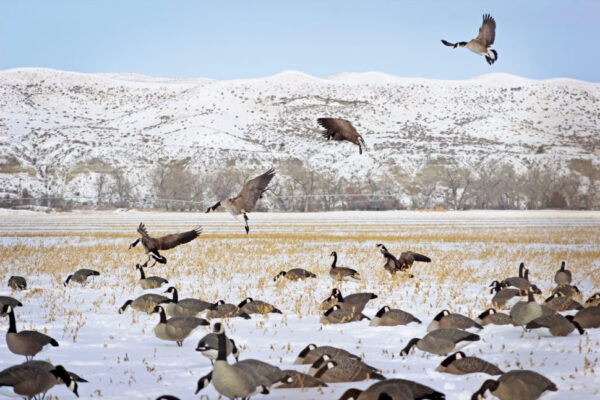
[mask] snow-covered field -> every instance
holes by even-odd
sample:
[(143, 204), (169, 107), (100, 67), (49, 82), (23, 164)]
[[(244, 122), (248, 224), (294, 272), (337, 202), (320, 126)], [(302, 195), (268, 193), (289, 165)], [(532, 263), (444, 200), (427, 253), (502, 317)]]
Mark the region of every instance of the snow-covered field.
[[(13, 295), (25, 304), (16, 310), (17, 329), (36, 329), (56, 338), (61, 345), (35, 357), (64, 365), (89, 380), (78, 388), (81, 398), (150, 399), (169, 393), (184, 399), (199, 398), (193, 394), (198, 379), (210, 371), (210, 361), (194, 350), (199, 339), (210, 330), (203, 327), (185, 340), (182, 347), (157, 339), (152, 331), (159, 317), (130, 310), (120, 316), (116, 311), (125, 301), (143, 294), (133, 265), (146, 259), (140, 247), (127, 251), (129, 243), (135, 239), (137, 224), (144, 222), (152, 236), (203, 226), (204, 233), (192, 243), (163, 252), (169, 262), (149, 270), (149, 274), (162, 276), (179, 289), (180, 296), (238, 303), (247, 296), (271, 302), (283, 311), (284, 315), (254, 316), (251, 320), (233, 319), (226, 322), (227, 333), (242, 347), (241, 358), (257, 358), (285, 368), (309, 369), (292, 365), (298, 353), (309, 343), (337, 345), (363, 357), (366, 362), (381, 369), (386, 377), (399, 377), (419, 381), (445, 393), (448, 399), (468, 399), (488, 376), (481, 374), (458, 376), (434, 372), (443, 358), (417, 350), (404, 359), (398, 353), (412, 337), (422, 337), (431, 318), (444, 308), (475, 317), (489, 305), (491, 280), (515, 275), (522, 260), (531, 271), (530, 279), (548, 296), (561, 260), (565, 260), (585, 298), (600, 290), (600, 212), (360, 212), (308, 214), (250, 214), (250, 235), (246, 237), (242, 225), (226, 214), (145, 213), (136, 212), (79, 214), (3, 213), (0, 217), (0, 295)], [(540, 372), (557, 384), (559, 392), (545, 394), (544, 399), (590, 399), (600, 397), (600, 329), (590, 330), (583, 336), (576, 334), (560, 338), (543, 338), (513, 326), (489, 326), (479, 333), (482, 339), (463, 350), (497, 364), (503, 370), (522, 368)], [(342, 294), (369, 290), (379, 295), (363, 312), (371, 318), (385, 304), (412, 312), (424, 324), (395, 327), (370, 327), (368, 321), (326, 326), (320, 325), (318, 305), (335, 286), (328, 274), (334, 249), (340, 256), (339, 264), (357, 269), (363, 277), (360, 283), (343, 283)], [(430, 264), (414, 263), (412, 280), (399, 275), (392, 279), (384, 270), (376, 243), (384, 243), (394, 255), (409, 249), (426, 254), (434, 260)], [(323, 389), (279, 389), (262, 398), (293, 399), (336, 399), (349, 387), (366, 388), (374, 381), (332, 384)], [(303, 267), (319, 275), (317, 279), (297, 282), (271, 280), (277, 271)], [(83, 287), (75, 283), (62, 287), (67, 274), (84, 267), (97, 269), (102, 274)], [(0, 342), (0, 370), (25, 360), (9, 351), (3, 338)], [(13, 292), (5, 286), (9, 275), (25, 275), (30, 286), (26, 292)], [(63, 385), (50, 391), (61, 398), (74, 398)], [(212, 385), (200, 393), (212, 399), (219, 398)], [(8, 327), (8, 318), (1, 318), (0, 330), (3, 337)], [(151, 291), (162, 293), (167, 287)]]

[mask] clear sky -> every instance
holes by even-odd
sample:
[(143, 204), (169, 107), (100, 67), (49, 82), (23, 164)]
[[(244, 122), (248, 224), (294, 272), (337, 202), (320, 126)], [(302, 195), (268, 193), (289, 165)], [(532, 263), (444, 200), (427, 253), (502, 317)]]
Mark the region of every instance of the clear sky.
[[(206, 77), (224, 79), (266, 76), (284, 70), (298, 70), (320, 77), (347, 71), (380, 71), (400, 76), (448, 79), (463, 79), (490, 72), (504, 72), (537, 79), (567, 77), (596, 82), (600, 82), (600, 1), (564, 0), (439, 1), (347, 0), (244, 0), (178, 1), (129, 0), (107, 1), (75, 0), (0, 0), (0, 69), (23, 67), (43, 67), (82, 72), (132, 72), (157, 76), (186, 77)], [(483, 58), (465, 49), (452, 49), (441, 44), (440, 39), (452, 41), (469, 40), (477, 35), (484, 13), (491, 13), (497, 23), (495, 48), (499, 55), (498, 62), (490, 67)]]

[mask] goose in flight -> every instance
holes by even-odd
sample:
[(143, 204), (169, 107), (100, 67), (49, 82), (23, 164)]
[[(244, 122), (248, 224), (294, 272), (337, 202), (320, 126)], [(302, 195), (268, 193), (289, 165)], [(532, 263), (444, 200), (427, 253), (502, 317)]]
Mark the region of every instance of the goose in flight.
[(322, 132), (322, 136), (329, 140), (344, 141), (342, 140), (348, 141), (359, 146), (359, 154), (362, 154), (362, 148), (366, 146), (364, 139), (356, 130), (348, 120), (336, 118), (320, 118), (316, 121), (326, 130)]
[(261, 198), (263, 194), (267, 189), (268, 185), (275, 175), (275, 170), (271, 168), (263, 174), (248, 181), (244, 185), (242, 189), (236, 197), (220, 201), (206, 210), (206, 213), (213, 211), (220, 206), (222, 206), (231, 214), (236, 217), (242, 213), (244, 220), (246, 233), (249, 234), (248, 218), (246, 214), (252, 211), (256, 205), (257, 201)]
[(489, 48), (494, 43), (496, 24), (494, 18), (488, 14), (484, 14), (482, 26), (480, 27), (478, 36), (468, 42), (463, 42), (451, 43), (445, 40), (441, 40), (444, 45), (455, 48), (458, 47), (465, 47), (475, 53), (480, 55), (484, 55), (487, 62), (490, 66), (497, 60), (498, 56), (496, 50)]
[(154, 263), (149, 267), (153, 267), (158, 262), (165, 265), (167, 261), (165, 257), (159, 254), (159, 250), (166, 250), (171, 249), (181, 244), (187, 243), (193, 240), (201, 234), (203, 228), (199, 227), (189, 231), (168, 235), (158, 238), (153, 238), (149, 236), (145, 227), (144, 223), (140, 223), (137, 232), (142, 236), (129, 245), (129, 249), (134, 247), (141, 241), (148, 258), (142, 267), (146, 267), (151, 258), (154, 258)]

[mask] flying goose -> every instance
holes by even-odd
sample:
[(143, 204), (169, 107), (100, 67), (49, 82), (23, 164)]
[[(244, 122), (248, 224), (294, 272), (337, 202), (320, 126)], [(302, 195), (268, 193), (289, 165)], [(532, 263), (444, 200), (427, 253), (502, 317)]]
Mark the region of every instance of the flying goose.
[(160, 339), (170, 341), (175, 341), (180, 348), (185, 338), (186, 338), (195, 330), (199, 327), (209, 325), (209, 322), (203, 319), (194, 317), (172, 317), (167, 320), (165, 310), (161, 305), (156, 305), (152, 313), (159, 313), (160, 319), (158, 325), (154, 328), (155, 336)]
[(22, 364), (12, 366), (0, 371), (0, 387), (5, 386), (12, 387), (15, 394), (31, 398), (40, 394), (43, 394), (42, 398), (45, 397), (45, 393), (60, 382), (62, 382), (78, 397), (78, 385), (70, 376), (63, 366), (59, 365), (49, 371), (45, 368), (34, 364)]
[(598, 292), (589, 297), (585, 302), (585, 307), (592, 307), (599, 306), (600, 304), (600, 292)]
[(543, 315), (529, 322), (525, 327), (528, 330), (537, 330), (541, 336), (567, 336), (576, 329), (582, 336), (585, 332), (579, 323), (575, 321), (573, 316), (569, 315), (565, 317), (559, 314), (552, 314), (550, 315)]
[(402, 310), (398, 309), (392, 309), (391, 310), (389, 306), (385, 306), (380, 309), (370, 323), (370, 326), (389, 326), (406, 325), (412, 322), (417, 322), (415, 323), (421, 324), (422, 322), (411, 314)]
[(545, 300), (544, 305), (556, 311), (562, 312), (566, 311), (575, 310), (579, 310), (583, 308), (583, 305), (576, 301), (571, 298), (561, 294), (560, 292), (556, 292), (550, 296)]
[(507, 325), (512, 324), (512, 320), (509, 315), (502, 313), (498, 312), (493, 308), (489, 308), (480, 314), (474, 321), (483, 326), (490, 324), (497, 325)]
[(322, 302), (320, 308), (323, 309), (328, 309), (332, 307), (336, 304), (343, 308), (352, 308), (356, 312), (362, 312), (369, 301), (378, 297), (376, 294), (367, 292), (361, 293), (356, 293), (345, 296), (346, 297), (342, 296), (341, 291), (337, 288), (333, 288), (330, 296)]
[(384, 376), (365, 367), (357, 363), (343, 362), (343, 360), (353, 360), (348, 358), (347, 359), (332, 361), (334, 360), (327, 361), (314, 375), (314, 377), (326, 383), (343, 382), (354, 382), (372, 379), (381, 380), (386, 379)]
[(570, 284), (572, 279), (572, 276), (571, 271), (565, 269), (566, 263), (567, 262), (563, 261), (562, 260), (560, 269), (556, 272), (554, 279), (554, 280), (557, 285)]
[(151, 314), (156, 306), (163, 303), (168, 303), (172, 300), (167, 297), (162, 295), (150, 293), (151, 294), (145, 294), (140, 296), (134, 300), (129, 299), (119, 308), (118, 313), (122, 314), (126, 309), (129, 306), (139, 311), (146, 312), (147, 314)]
[(444, 400), (446, 395), (429, 387), (413, 381), (401, 379), (387, 379), (375, 383), (363, 391), (356, 388), (348, 389), (338, 400), (347, 400), (351, 399), (358, 400), (406, 400), (421, 399)]
[[(206, 357), (210, 359), (212, 365), (216, 359), (218, 354), (218, 337), (216, 333), (212, 332), (204, 336), (198, 343), (196, 350)], [(239, 351), (233, 339), (229, 338), (226, 347), (226, 356), (233, 355), (236, 361), (239, 361)]]
[(17, 332), (16, 325), (16, 321), (13, 309), (10, 305), (3, 305), (2, 314), (7, 314), (9, 318), (9, 328), (6, 334), (6, 340), (8, 349), (15, 354), (24, 355), (28, 361), (31, 359), (48, 345), (56, 347), (59, 346), (58, 342), (49, 336), (36, 331), (26, 330)]
[(350, 268), (344, 267), (340, 267), (336, 266), (337, 262), (337, 252), (334, 251), (329, 255), (334, 257), (333, 263), (332, 263), (329, 274), (331, 278), (335, 281), (347, 281), (349, 280), (360, 281), (360, 274), (355, 270)]
[(71, 280), (75, 282), (79, 283), (82, 285), (84, 285), (86, 281), (89, 276), (98, 276), (101, 274), (97, 271), (93, 270), (83, 268), (85, 269), (81, 269), (77, 270), (74, 274), (68, 276), (64, 283), (65, 288)]
[(496, 380), (486, 380), (482, 385), (479, 390), (472, 395), (471, 400), (478, 400), (483, 399), (485, 393), (488, 389), (493, 395), (502, 400), (534, 400), (540, 397), (545, 390), (554, 391), (558, 390), (554, 383), (542, 375), (536, 372), (528, 370), (511, 370), (503, 374)]
[(441, 328), (453, 328), (466, 330), (472, 328), (483, 329), (483, 327), (470, 318), (458, 313), (451, 313), (445, 309), (438, 313), (434, 318), (427, 328), (428, 332)]
[(339, 365), (344, 364), (348, 364), (354, 367), (358, 367), (366, 369), (371, 372), (381, 372), (380, 370), (365, 363), (361, 360), (358, 360), (354, 358), (346, 357), (332, 357), (327, 354), (324, 354), (312, 364), (308, 371), (308, 375), (314, 376), (327, 362), (332, 360), (338, 362)]
[(324, 313), (320, 320), (322, 324), (339, 324), (343, 323), (356, 322), (360, 321), (364, 319), (370, 320), (371, 319), (360, 312), (355, 311), (351, 308), (343, 308), (338, 305), (335, 305)]
[(428, 333), (422, 338), (414, 338), (410, 340), (405, 348), (400, 353), (401, 356), (407, 356), (413, 347), (415, 346), (421, 350), (427, 352), (434, 354), (443, 355), (456, 351), (475, 341), (479, 341), (480, 337), (477, 335), (463, 330), (452, 328), (441, 328)]
[(235, 217), (242, 214), (244, 219), (246, 233), (249, 233), (248, 219), (247, 214), (253, 210), (257, 202), (262, 196), (267, 189), (268, 185), (275, 175), (275, 170), (272, 168), (261, 175), (246, 182), (241, 190), (236, 197), (220, 201), (207, 209), (206, 213), (213, 211), (220, 206), (223, 206), (229, 213)]
[(279, 277), (284, 277), (290, 280), (296, 281), (297, 280), (303, 280), (309, 278), (316, 278), (315, 274), (311, 272), (301, 268), (294, 268), (287, 271), (281, 271), (272, 279), (276, 282)]
[(274, 306), (270, 304), (260, 300), (255, 300), (250, 297), (245, 298), (238, 306), (241, 311), (250, 314), (262, 314), (273, 313), (282, 314), (282, 312)]
[(577, 312), (574, 317), (573, 321), (577, 322), (583, 328), (587, 329), (592, 328), (596, 328), (600, 327), (600, 309), (599, 305), (594, 307), (588, 307), (581, 310)]
[(0, 296), (0, 316), (5, 316), (3, 309), (5, 305), (10, 305), (13, 309), (16, 307), (22, 307), (23, 305), (21, 302), (9, 296)]
[(337, 118), (317, 118), (317, 123), (326, 129), (320, 134), (328, 140), (343, 141), (347, 141), (359, 146), (359, 154), (362, 154), (362, 148), (367, 148), (363, 138), (356, 130), (348, 120)]
[(496, 24), (494, 19), (488, 14), (483, 14), (483, 22), (477, 37), (467, 42), (463, 42), (451, 43), (442, 39), (442, 43), (447, 46), (455, 48), (458, 47), (464, 47), (479, 55), (483, 55), (490, 66), (497, 60), (498, 56), (496, 50), (489, 48), (494, 43)]
[(144, 267), (136, 263), (136, 270), (140, 270), (140, 284), (143, 289), (152, 289), (161, 287), (164, 283), (165, 285), (169, 281), (161, 277), (155, 276), (145, 277)]
[(294, 363), (295, 364), (312, 364), (318, 359), (325, 354), (327, 354), (333, 358), (340, 358), (347, 357), (356, 359), (360, 361), (360, 357), (349, 352), (343, 349), (331, 346), (317, 346), (311, 343), (304, 348), (299, 354)]
[(246, 319), (251, 319), (250, 315), (243, 311), (239, 307), (234, 304), (226, 303), (222, 300), (218, 300), (215, 304), (215, 308), (208, 311), (206, 315), (206, 319), (221, 318), (227, 318), (240, 317)]
[(24, 277), (20, 276), (11, 276), (9, 279), (8, 283), (8, 287), (9, 287), (14, 290), (26, 290), (27, 288), (27, 283)]
[(471, 356), (467, 357), (464, 352), (460, 351), (451, 355), (441, 362), (441, 363), (436, 369), (437, 372), (447, 373), (459, 375), (474, 373), (485, 373), (491, 375), (500, 375), (503, 373), (497, 366), (477, 357)]
[(376, 247), (379, 247), (381, 252), (385, 259), (384, 264), (384, 268), (393, 275), (394, 275), (396, 271), (401, 271), (405, 270), (410, 269), (415, 261), (424, 262), (432, 262), (430, 258), (424, 255), (412, 251), (408, 251), (402, 252), (398, 258), (394, 257), (387, 249), (384, 244), (377, 244)]
[(164, 293), (172, 293), (172, 300), (164, 306), (166, 313), (171, 316), (193, 317), (207, 310), (215, 309), (216, 305), (209, 302), (198, 299), (192, 298), (179, 299), (177, 289), (171, 285)]
[(160, 255), (159, 250), (168, 250), (182, 244), (188, 243), (198, 237), (202, 231), (202, 227), (197, 227), (192, 230), (175, 234), (171, 234), (158, 238), (153, 238), (149, 236), (145, 227), (144, 223), (140, 223), (137, 232), (142, 236), (130, 244), (129, 249), (134, 247), (141, 241), (143, 247), (148, 258), (142, 266), (145, 268), (152, 257), (155, 262), (149, 267), (153, 267), (158, 262), (162, 264), (166, 264), (167, 260), (165, 257)]

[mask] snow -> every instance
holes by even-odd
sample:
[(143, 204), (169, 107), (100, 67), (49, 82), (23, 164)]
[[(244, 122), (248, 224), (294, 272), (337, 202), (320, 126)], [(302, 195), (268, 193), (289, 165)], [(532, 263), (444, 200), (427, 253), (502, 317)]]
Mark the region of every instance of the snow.
[[(151, 269), (147, 274), (165, 276), (178, 288), (181, 298), (200, 292), (207, 301), (221, 298), (237, 304), (247, 296), (271, 302), (284, 311), (284, 315), (253, 316), (251, 320), (230, 319), (225, 329), (241, 348), (241, 359), (256, 358), (284, 367), (307, 371), (309, 366), (292, 365), (297, 355), (308, 343), (336, 345), (361, 356), (366, 362), (381, 369), (386, 377), (398, 377), (415, 380), (445, 393), (448, 399), (467, 400), (488, 376), (480, 374), (456, 376), (433, 371), (444, 358), (417, 351), (403, 359), (398, 353), (412, 337), (423, 337), (430, 321), (443, 307), (475, 317), (490, 299), (488, 283), (504, 271), (516, 273), (518, 262), (529, 254), (567, 254), (567, 261), (585, 298), (600, 288), (591, 271), (600, 269), (600, 259), (584, 266), (576, 263), (581, 253), (599, 254), (600, 243), (592, 237), (584, 243), (543, 241), (547, 232), (599, 232), (600, 212), (520, 211), (420, 212), (250, 213), (250, 236), (244, 237), (242, 224), (226, 214), (158, 213), (122, 210), (116, 213), (86, 212), (47, 214), (3, 210), (0, 222), (0, 254), (4, 254), (0, 270), (1, 282), (29, 267), (17, 264), (9, 251), (28, 245), (29, 257), (39, 253), (37, 272), (28, 275), (29, 291), (12, 293), (3, 283), (0, 295), (13, 295), (25, 304), (16, 311), (18, 329), (38, 329), (57, 339), (61, 345), (35, 357), (62, 364), (90, 381), (79, 386), (80, 398), (149, 399), (168, 393), (184, 399), (193, 398), (197, 380), (211, 370), (210, 361), (194, 351), (197, 342), (209, 329), (201, 329), (185, 340), (182, 348), (156, 338), (152, 331), (159, 317), (129, 310), (120, 316), (116, 310), (127, 300), (149, 292), (163, 293), (166, 288), (144, 291), (136, 283), (137, 278), (131, 261), (145, 259), (139, 248), (126, 252), (138, 223), (143, 220), (151, 232), (173, 232), (201, 224), (204, 235), (190, 244), (165, 252), (169, 264)], [(464, 348), (465, 353), (486, 359), (505, 370), (520, 368), (536, 370), (555, 382), (560, 391), (545, 394), (543, 399), (594, 398), (600, 391), (600, 375), (584, 365), (589, 361), (596, 370), (600, 349), (600, 329), (590, 329), (584, 337), (575, 334), (560, 338), (542, 338), (512, 326), (488, 326), (479, 333), (482, 340)], [(319, 322), (317, 304), (328, 295), (334, 285), (327, 274), (333, 248), (340, 254), (339, 264), (358, 268), (364, 280), (360, 283), (343, 283), (342, 292), (373, 291), (380, 296), (369, 304), (364, 313), (371, 317), (384, 305), (401, 308), (421, 319), (424, 324), (395, 327), (369, 327), (369, 321), (323, 326)], [(381, 256), (374, 245), (382, 239), (394, 253), (407, 246), (433, 256), (433, 263), (413, 266), (414, 280), (393, 280), (381, 271)], [(322, 390), (279, 389), (266, 396), (257, 395), (255, 399), (336, 399), (349, 387), (365, 388), (374, 382), (336, 383)], [(541, 234), (533, 243), (488, 243), (476, 238), (469, 243), (450, 237), (457, 233), (477, 233), (483, 230), (521, 231), (530, 229)], [(70, 253), (91, 249), (89, 264), (75, 265), (66, 257), (59, 273), (44, 271), (44, 251), (59, 247)], [(316, 280), (274, 283), (271, 278), (281, 269), (304, 267), (318, 274)], [(525, 260), (545, 295), (549, 290), (556, 266)], [(89, 284), (62, 286), (66, 274), (84, 266), (102, 271)], [(23, 357), (10, 353), (2, 337), (9, 324), (4, 317), (0, 323), (0, 369), (24, 361)], [(460, 256), (459, 266), (471, 274), (464, 283), (450, 275), (443, 278), (435, 273)], [(478, 258), (465, 250), (506, 247), (502, 257)], [(114, 254), (98, 260), (94, 255), (94, 246), (114, 247)], [(224, 252), (222, 262), (206, 264), (204, 260), (208, 251)], [(64, 386), (53, 388), (51, 393), (67, 399), (74, 396)], [(197, 254), (197, 266), (179, 262), (185, 254)], [(442, 239), (411, 241), (412, 234), (425, 234)], [(214, 400), (218, 397), (212, 385), (200, 393)], [(275, 240), (276, 254), (264, 249)], [(301, 258), (290, 250), (300, 248)], [(291, 238), (278, 241), (276, 236)]]

